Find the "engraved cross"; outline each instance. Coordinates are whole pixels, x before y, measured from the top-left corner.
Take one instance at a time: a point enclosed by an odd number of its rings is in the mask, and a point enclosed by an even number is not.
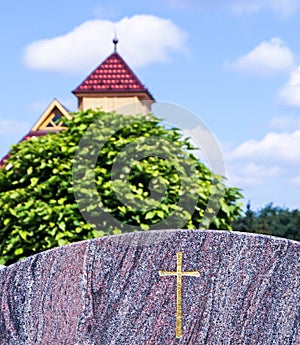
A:
[[[177,252],[177,268],[176,272],[159,270],[159,275],[162,276],[175,276],[177,277],[176,298],[176,338],[178,338],[182,337],[182,284],[182,276],[192,276],[199,277],[200,275],[201,274],[197,271],[187,272],[183,272],[182,269],[182,259],[183,253],[181,252]]]

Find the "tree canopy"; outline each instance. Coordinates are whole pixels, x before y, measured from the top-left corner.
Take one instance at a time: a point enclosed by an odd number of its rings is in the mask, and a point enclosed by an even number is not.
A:
[[[168,228],[200,228],[231,229],[231,224],[241,214],[241,205],[238,201],[241,196],[239,189],[226,187],[222,176],[215,175],[193,155],[191,142],[183,137],[179,129],[163,127],[160,120],[150,115],[127,116],[91,110],[72,114],[73,120],[66,120],[66,129],[58,133],[52,133],[21,142],[13,146],[6,164],[0,171],[0,263],[9,264],[28,256],[44,250],[81,240],[129,231]]]
[[[294,210],[290,210],[286,208],[275,206],[271,203],[267,205],[263,208],[257,211],[252,211],[249,202],[245,214],[245,216],[238,219],[233,222],[233,229],[237,231],[245,232],[258,233],[275,236],[281,237],[294,240],[300,241],[300,211],[295,209]]]

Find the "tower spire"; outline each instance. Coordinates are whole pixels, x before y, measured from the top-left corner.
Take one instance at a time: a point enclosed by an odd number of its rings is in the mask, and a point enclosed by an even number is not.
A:
[[[114,53],[118,52],[117,51],[117,45],[119,41],[117,37],[117,36],[116,32],[115,35],[113,39],[114,49]]]

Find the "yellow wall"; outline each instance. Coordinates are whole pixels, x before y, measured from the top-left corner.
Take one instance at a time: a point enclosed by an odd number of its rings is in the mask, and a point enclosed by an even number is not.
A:
[[[79,110],[83,110],[100,108],[106,112],[115,111],[121,113],[125,115],[134,114],[148,114],[151,110],[151,105],[153,101],[144,100],[140,100],[137,96],[129,96],[125,97],[83,97],[79,100],[79,104],[78,106]]]

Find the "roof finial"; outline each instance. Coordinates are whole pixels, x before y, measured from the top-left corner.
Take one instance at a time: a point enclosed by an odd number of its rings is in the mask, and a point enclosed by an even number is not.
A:
[[[115,31],[115,35],[113,39],[114,49],[115,54],[117,51],[117,45],[119,41],[117,37],[117,35]]]

